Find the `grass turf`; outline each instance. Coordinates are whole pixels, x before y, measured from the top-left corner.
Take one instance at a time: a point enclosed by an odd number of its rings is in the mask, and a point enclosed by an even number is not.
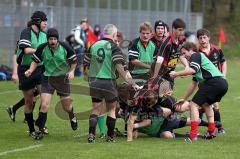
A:
[[[55,112],[55,106],[58,101],[58,97],[54,95],[49,111],[47,124],[50,134],[44,137],[44,139],[40,141],[35,141],[27,135],[27,125],[22,122],[24,117],[22,108],[17,112],[15,124],[12,122],[6,112],[6,107],[14,103],[23,97],[22,96],[21,92],[17,90],[17,85],[10,82],[0,82],[0,158],[9,159],[63,159],[86,158],[99,159],[124,158],[153,158],[169,158],[173,159],[178,158],[191,159],[189,158],[200,159],[208,158],[215,159],[223,158],[234,159],[239,158],[240,134],[239,124],[240,118],[239,103],[240,99],[238,79],[239,74],[240,62],[234,61],[228,61],[228,73],[227,77],[229,84],[229,90],[227,94],[223,99],[221,103],[221,113],[224,126],[227,134],[219,136],[213,140],[209,141],[200,140],[194,143],[184,143],[183,138],[178,138],[171,140],[156,138],[152,138],[142,135],[137,139],[132,142],[126,142],[126,138],[117,138],[117,143],[107,143],[103,140],[97,138],[96,144],[87,144],[88,120],[79,120],[79,129],[74,132],[71,130],[69,121],[60,119]],[[72,95],[75,112],[82,112],[91,108],[91,101],[89,96],[76,94]],[[180,97],[184,92],[191,81],[191,78],[180,78],[176,80],[175,95],[176,97]],[[72,82],[77,85],[81,84],[86,86],[86,83],[80,78],[76,78]],[[176,131],[176,132],[184,134],[190,128],[183,128]],[[123,122],[119,120],[116,127],[118,127],[121,131],[123,128]],[[34,112],[34,117],[37,118],[39,101]],[[36,145],[38,147],[27,150],[21,149]],[[200,128],[201,133],[205,132],[207,128]],[[10,153],[4,153],[8,151]]]

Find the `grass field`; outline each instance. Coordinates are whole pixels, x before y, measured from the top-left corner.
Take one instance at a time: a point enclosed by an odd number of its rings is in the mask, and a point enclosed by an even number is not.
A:
[[[144,158],[181,159],[225,159],[223,158],[234,159],[240,158],[240,153],[239,149],[240,145],[240,110],[239,106],[240,100],[239,87],[239,74],[240,62],[234,61],[228,61],[228,74],[229,90],[227,94],[223,99],[221,103],[221,110],[223,122],[226,130],[226,134],[217,137],[216,139],[209,141],[200,140],[194,143],[184,143],[183,137],[170,140],[156,138],[152,138],[142,135],[137,139],[132,142],[126,142],[126,138],[117,138],[117,143],[107,143],[101,139],[97,139],[96,144],[87,144],[88,120],[83,120],[79,121],[79,129],[74,132],[71,130],[69,121],[60,119],[55,112],[55,106],[58,101],[58,97],[54,96],[48,115],[47,125],[49,129],[50,134],[44,137],[44,139],[40,141],[35,141],[27,135],[27,125],[23,123],[23,113],[22,109],[17,112],[16,122],[14,124],[10,119],[5,110],[8,105],[13,104],[22,97],[21,92],[17,91],[17,85],[10,82],[0,82],[0,158],[7,159],[72,159],[79,158],[104,159],[119,158],[124,159],[126,158],[137,159]],[[74,101],[75,111],[78,112],[90,109],[91,105],[90,98],[82,95],[74,94],[72,97]],[[180,97],[185,90],[187,85],[191,80],[190,78],[176,79],[175,97]],[[77,77],[73,82],[77,85],[81,84],[85,85],[87,83]],[[188,128],[183,128],[176,131],[179,133],[184,133],[190,129]],[[122,129],[123,122],[120,120],[117,124],[118,128]],[[37,117],[38,109],[35,109],[34,114],[35,118]],[[205,133],[206,129],[200,127],[200,132]],[[40,103],[36,103],[36,107],[38,107]]]

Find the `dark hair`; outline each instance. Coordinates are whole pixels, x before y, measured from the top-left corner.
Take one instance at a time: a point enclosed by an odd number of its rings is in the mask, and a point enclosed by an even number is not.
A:
[[[181,50],[183,48],[187,50],[187,51],[194,50],[192,51],[197,51],[198,49],[197,50],[197,45],[191,42],[185,42],[180,46],[179,50]]]
[[[47,31],[47,39],[51,38],[49,37],[54,37],[58,39],[59,39],[59,35],[57,30],[54,28],[49,28]]]
[[[209,37],[210,37],[210,32],[206,29],[202,28],[204,29],[201,29],[197,30],[197,38],[199,38],[201,36],[205,35]]]
[[[32,23],[36,25],[41,25],[39,24],[43,21],[47,21],[47,16],[44,12],[40,11],[36,11],[32,14],[31,19]]]
[[[154,31],[156,31],[157,26],[161,26],[165,27],[166,25],[163,21],[159,20],[157,22],[156,20],[154,27]]]
[[[183,28],[185,29],[186,28],[186,24],[185,23],[182,19],[178,18],[173,21],[172,26],[174,29]]]

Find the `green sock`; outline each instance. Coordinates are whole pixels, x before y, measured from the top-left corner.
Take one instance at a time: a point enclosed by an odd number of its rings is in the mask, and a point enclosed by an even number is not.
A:
[[[105,128],[104,115],[100,115],[99,117],[98,115],[98,125],[100,133],[101,134],[105,134]]]

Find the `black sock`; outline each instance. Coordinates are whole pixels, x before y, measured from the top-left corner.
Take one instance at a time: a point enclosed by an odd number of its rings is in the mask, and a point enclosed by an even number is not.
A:
[[[127,123],[125,123],[124,131],[128,132],[127,131]]]
[[[200,110],[199,108],[199,118],[202,119],[203,119],[203,115],[205,111],[204,110],[202,107]]]
[[[106,123],[108,129],[107,134],[109,137],[113,137],[114,135],[114,130],[116,121],[117,120],[109,116],[107,116]]]
[[[200,119],[200,121],[199,126],[203,126],[208,127],[209,124],[207,124],[209,123],[203,120],[204,119]]]
[[[14,105],[13,106],[13,112],[15,112],[21,107],[25,105],[25,101],[23,97],[20,101],[19,101]]]
[[[214,120],[220,122],[221,122],[221,119],[219,109],[214,109]]]
[[[36,101],[33,101],[33,103],[32,112],[33,112],[35,107]]]
[[[97,123],[98,123],[98,115],[94,114],[91,114],[89,117],[89,134],[91,134],[95,135]]]
[[[35,131],[34,124],[33,115],[32,111],[31,113],[25,113],[25,118],[27,122],[29,128],[29,132],[31,133]]]
[[[43,130],[44,127],[47,120],[47,113],[39,112],[39,114],[38,118],[35,123],[39,128],[39,130]]]

